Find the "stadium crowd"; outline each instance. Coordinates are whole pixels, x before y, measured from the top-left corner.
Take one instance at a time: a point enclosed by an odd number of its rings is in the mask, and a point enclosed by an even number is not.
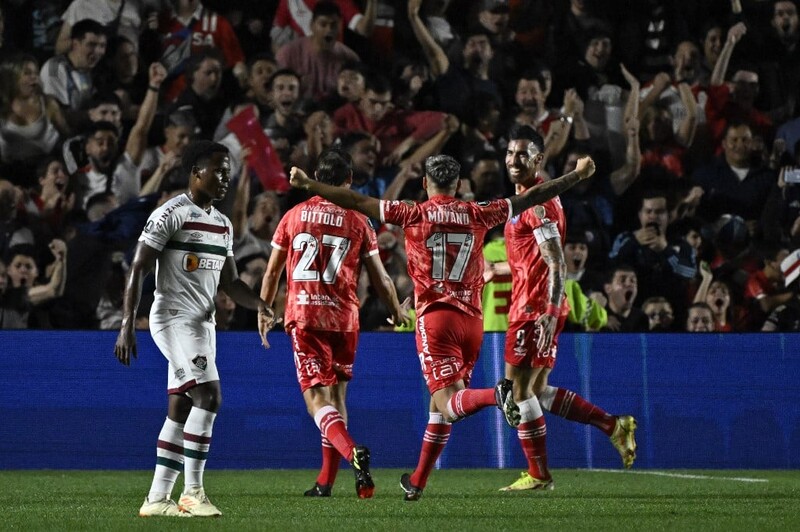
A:
[[[219,207],[233,222],[235,257],[243,279],[258,292],[271,250],[271,241],[282,214],[307,197],[287,185],[288,168],[296,166],[311,174],[321,150],[336,143],[353,157],[353,189],[381,199],[421,199],[422,164],[429,155],[449,154],[462,164],[461,200],[490,201],[515,193],[504,169],[511,125],[528,124],[546,138],[542,175],[556,177],[574,169],[578,158],[589,154],[598,165],[594,177],[561,195],[568,230],[564,250],[568,266],[569,331],[800,331],[800,252],[800,160],[800,31],[795,0],[235,0],[30,0],[3,2],[0,25],[0,328],[119,329],[126,274],[136,242],[151,211],[187,188],[188,177],[178,163],[191,139],[216,140],[232,153],[234,184]],[[489,233],[485,252],[485,330],[505,330],[510,278],[493,267],[507,260],[501,231]],[[374,221],[382,260],[402,300],[412,294],[401,229]],[[384,329],[389,313],[363,271],[359,291],[362,330]],[[217,329],[257,329],[257,316],[220,292],[217,297]],[[138,326],[146,329],[153,284],[151,279],[139,307]],[[282,314],[283,280],[275,300],[277,314]]]

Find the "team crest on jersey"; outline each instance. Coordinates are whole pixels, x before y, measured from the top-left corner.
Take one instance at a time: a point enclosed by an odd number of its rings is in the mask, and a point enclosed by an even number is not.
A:
[[[222,271],[224,264],[224,260],[220,259],[206,258],[202,258],[192,253],[188,253],[184,255],[182,264],[184,271],[191,272],[198,270],[211,270]]]
[[[408,199],[405,199],[400,201],[410,207],[414,207],[416,205],[413,201]]]
[[[544,207],[540,205],[536,205],[533,210],[534,214],[539,218],[542,219],[546,216],[546,211]]]
[[[202,217],[202,213],[200,213],[196,211],[191,211],[189,215],[189,217],[193,219],[200,218]]]
[[[193,364],[200,369],[200,370],[205,371],[207,367],[207,356],[197,355],[192,361]]]

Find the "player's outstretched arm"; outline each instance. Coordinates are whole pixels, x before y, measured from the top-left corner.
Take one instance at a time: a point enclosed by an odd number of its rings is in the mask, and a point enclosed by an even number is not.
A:
[[[144,243],[139,241],[136,248],[124,295],[122,324],[113,350],[118,361],[126,366],[130,366],[130,356],[137,357],[135,330],[135,317],[141,295],[144,277],[153,269],[160,252]]]
[[[593,175],[595,170],[595,165],[593,161],[590,157],[583,157],[578,160],[575,170],[554,180],[531,187],[524,192],[510,198],[512,209],[512,215],[515,216],[525,210],[537,204],[543,203],[567,190],[583,179],[587,179]]]
[[[297,167],[292,167],[290,174],[290,183],[293,187],[303,189],[320,196],[329,201],[341,207],[358,211],[372,218],[376,219],[380,219],[380,202],[378,199],[364,195],[346,188],[324,184],[312,179],[301,169]]]

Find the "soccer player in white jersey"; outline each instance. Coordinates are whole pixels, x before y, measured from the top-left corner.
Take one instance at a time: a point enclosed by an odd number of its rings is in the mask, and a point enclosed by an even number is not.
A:
[[[214,299],[219,287],[240,305],[271,315],[272,311],[238,276],[232,249],[232,225],[228,218],[213,207],[212,202],[224,198],[230,183],[230,161],[227,147],[202,139],[188,146],[182,158],[182,167],[189,177],[189,190],[167,202],[152,213],[139,239],[124,297],[122,326],[114,349],[117,359],[126,366],[137,356],[134,322],[145,276],[155,267],[156,283],[155,299],[150,312],[150,328],[154,341],[169,362],[168,389],[168,416],[158,437],[156,469],[150,491],[139,511],[139,516],[218,516],[222,514],[209,500],[203,488],[203,474],[211,440],[213,424],[221,402],[221,389],[216,365],[215,310]],[[177,503],[171,499],[171,492],[182,468],[185,474],[183,493]]]

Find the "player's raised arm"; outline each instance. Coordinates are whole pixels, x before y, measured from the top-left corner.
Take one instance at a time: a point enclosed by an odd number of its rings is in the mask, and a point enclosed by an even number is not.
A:
[[[124,295],[123,306],[123,316],[122,323],[114,349],[116,358],[126,366],[130,365],[130,355],[137,357],[135,330],[136,311],[139,305],[144,277],[154,268],[160,252],[144,243],[139,241],[136,248],[134,257]]]
[[[535,205],[543,203],[567,190],[583,179],[587,179],[593,175],[595,171],[595,165],[593,160],[589,157],[583,157],[578,160],[575,170],[565,175],[553,180],[533,186],[522,193],[510,198],[512,209],[512,215],[515,216],[525,210]]]
[[[341,207],[358,211],[371,218],[380,219],[380,203],[378,199],[361,194],[344,187],[328,185],[312,179],[301,169],[297,167],[292,167],[290,174],[290,184],[296,188],[307,190],[313,194],[316,194],[333,203]]]

